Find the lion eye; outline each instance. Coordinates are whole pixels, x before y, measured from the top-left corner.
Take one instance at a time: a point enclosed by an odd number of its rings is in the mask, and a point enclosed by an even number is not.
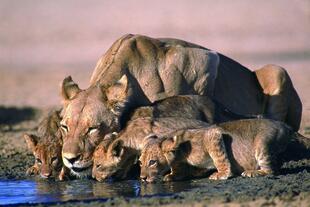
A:
[[[153,165],[157,164],[157,160],[150,160],[149,162],[149,166],[153,166]]]
[[[66,132],[68,132],[68,127],[66,125],[62,124],[61,125],[61,129],[65,131]]]
[[[57,161],[57,157],[53,157],[51,160],[52,164],[53,163]]]
[[[101,170],[102,166],[101,168],[101,164],[96,164],[96,168],[97,170]]]
[[[98,130],[98,127],[89,127],[87,133],[85,133],[90,135],[94,133]]]
[[[42,164],[42,161],[38,158],[36,158],[36,162],[39,164]]]

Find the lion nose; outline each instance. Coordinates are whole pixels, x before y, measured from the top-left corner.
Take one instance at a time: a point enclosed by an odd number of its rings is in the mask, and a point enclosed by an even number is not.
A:
[[[81,155],[78,155],[74,157],[64,157],[70,164],[74,164],[75,162],[81,158]]]
[[[47,178],[51,176],[51,172],[42,172],[41,175],[43,178]]]
[[[140,176],[140,179],[144,182],[146,182],[147,176]]]

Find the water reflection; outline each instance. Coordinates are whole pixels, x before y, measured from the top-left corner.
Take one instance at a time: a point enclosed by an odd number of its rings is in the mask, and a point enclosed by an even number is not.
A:
[[[146,184],[136,180],[132,180],[117,182],[109,182],[101,183],[91,180],[77,180],[60,182],[41,180],[0,180],[0,205],[22,203],[35,203],[58,202],[72,200],[76,200],[99,199],[115,197],[130,197],[147,196],[151,195],[158,196],[175,193],[193,188],[198,186],[198,184],[192,181],[169,183]]]
[[[105,182],[107,183],[94,182],[92,186],[93,192],[94,197],[99,198],[107,198],[123,196],[124,197],[136,197],[140,195],[140,182],[136,180],[128,180],[130,181],[114,182]]]

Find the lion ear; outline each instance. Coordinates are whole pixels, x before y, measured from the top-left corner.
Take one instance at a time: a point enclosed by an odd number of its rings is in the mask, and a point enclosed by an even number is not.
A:
[[[38,142],[38,137],[32,134],[24,134],[24,138],[27,144],[28,148],[32,151],[34,151],[34,149],[36,146]]]
[[[169,152],[173,150],[174,148],[173,149],[173,144],[174,144],[171,138],[167,139],[166,139],[161,142],[161,145],[160,145],[163,152]]]
[[[173,138],[173,146],[174,148],[178,148],[180,144],[182,144],[184,141],[182,136],[180,135],[174,135]]]
[[[60,123],[61,119],[59,115],[59,111],[54,111],[48,115],[49,117],[49,122],[48,120],[49,127],[52,133],[55,134],[57,134],[55,133],[59,130],[60,126]]]
[[[173,137],[169,137],[169,138],[162,141],[161,145],[161,149],[165,152],[175,151],[175,150],[179,148],[179,147],[184,141],[182,136],[178,135],[174,135]]]
[[[127,98],[128,92],[128,79],[126,75],[123,75],[120,80],[119,80],[114,84],[105,90],[106,98],[107,96],[108,101],[115,102],[125,102]]]
[[[115,140],[112,144],[111,152],[114,157],[122,157],[120,156],[124,153],[123,142],[122,140],[118,139],[119,140]]]
[[[119,80],[113,85],[107,88],[104,88],[102,89],[106,97],[108,106],[113,113],[117,115],[120,115],[123,111],[124,107],[125,108],[128,97],[128,87],[129,89],[128,79],[126,75],[123,75],[120,80]]]
[[[65,101],[70,100],[80,92],[81,90],[77,84],[73,81],[71,76],[67,76],[63,81],[61,87],[61,94],[62,96]]]

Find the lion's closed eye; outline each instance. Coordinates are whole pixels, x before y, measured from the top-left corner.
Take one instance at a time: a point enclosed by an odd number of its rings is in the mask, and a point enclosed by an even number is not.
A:
[[[36,157],[36,161],[38,164],[42,164],[42,163],[41,159],[37,158]]]
[[[61,124],[61,129],[66,133],[67,133],[69,129],[68,126],[64,125],[66,124]]]
[[[157,160],[150,160],[148,166],[153,166],[157,164]]]
[[[95,167],[96,165],[96,170],[101,171],[103,170],[103,168],[101,164],[96,164]]]
[[[97,126],[93,126],[95,127],[89,127],[86,133],[86,134],[91,135],[99,131]]]
[[[53,164],[57,162],[58,160],[58,158],[57,157],[53,157],[51,160],[51,161]]]

